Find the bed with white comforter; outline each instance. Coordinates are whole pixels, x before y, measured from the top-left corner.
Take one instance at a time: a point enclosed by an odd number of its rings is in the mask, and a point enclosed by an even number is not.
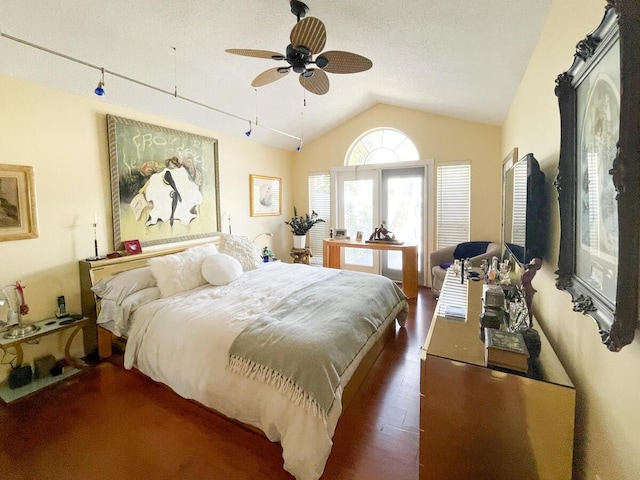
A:
[[[127,336],[125,367],[138,369],[151,378],[167,385],[184,398],[192,399],[231,418],[259,429],[272,441],[280,442],[283,450],[284,468],[299,480],[316,480],[321,476],[332,446],[332,438],[341,411],[343,390],[363,357],[396,318],[403,325],[407,307],[405,295],[393,282],[382,276],[278,262],[247,271],[228,284],[218,286],[207,284],[163,298],[148,287],[142,300],[136,299],[137,293],[118,305],[119,316],[110,315],[111,330]],[[320,356],[332,343],[339,346],[335,354],[344,357],[324,367],[321,372],[304,373],[305,363],[317,365],[322,362],[305,358],[307,351]],[[253,349],[258,357],[246,359],[234,368],[230,353],[251,330],[258,328],[258,344],[244,344],[249,355]],[[346,337],[352,336],[350,327],[340,326],[353,321],[354,317],[359,318],[363,328],[352,340],[361,343],[344,358]],[[258,359],[270,347],[278,359],[266,366]],[[308,384],[310,377],[328,377],[327,384],[320,386]],[[318,331],[317,340],[306,340],[309,327]],[[289,324],[282,333],[274,327],[280,324]],[[340,337],[331,339],[334,330]],[[325,396],[329,387],[332,398]]]

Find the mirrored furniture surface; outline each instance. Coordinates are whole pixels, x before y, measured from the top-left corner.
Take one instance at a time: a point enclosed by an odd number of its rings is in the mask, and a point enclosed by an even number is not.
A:
[[[467,478],[508,478],[571,479],[572,469],[575,404],[575,388],[541,328],[536,325],[540,340],[540,355],[531,355],[526,373],[486,366],[484,345],[479,319],[482,309],[483,283],[466,280],[463,284],[449,269],[423,349],[421,363],[420,450],[420,479]]]

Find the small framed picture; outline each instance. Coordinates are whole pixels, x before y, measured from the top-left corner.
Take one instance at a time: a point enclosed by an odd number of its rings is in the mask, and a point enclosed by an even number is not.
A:
[[[347,230],[345,229],[335,229],[334,239],[346,239],[347,234]]]
[[[128,255],[130,255],[142,253],[142,249],[139,240],[127,240],[129,241],[124,241],[124,246]]]
[[[361,231],[357,231],[356,237],[356,241],[358,242],[362,242],[363,240],[363,232]]]
[[[25,166],[0,164],[0,241],[7,241],[39,237],[38,228],[34,176],[34,167]]]
[[[276,216],[281,214],[281,179],[276,177],[270,177],[252,174],[250,177],[250,214],[252,217],[261,216]]]

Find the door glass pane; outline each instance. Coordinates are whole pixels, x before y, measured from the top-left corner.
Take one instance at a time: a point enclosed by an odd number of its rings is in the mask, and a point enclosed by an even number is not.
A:
[[[393,232],[396,239],[408,244],[417,243],[419,258],[422,259],[424,204],[424,169],[420,169],[383,171],[383,214],[387,220],[387,228]],[[384,274],[395,280],[401,280],[402,260],[402,254],[398,251],[389,251],[383,253],[383,262],[382,266]],[[423,263],[418,261],[420,271]],[[418,272],[422,279],[422,271]]]
[[[366,237],[367,232],[373,232],[373,186],[374,184],[373,179],[360,179],[356,180],[345,180],[343,185],[344,201],[344,212],[345,226],[347,233],[354,241],[357,231],[362,231]],[[369,267],[373,267],[373,256],[372,251],[365,249],[344,248],[344,263],[348,264]]]

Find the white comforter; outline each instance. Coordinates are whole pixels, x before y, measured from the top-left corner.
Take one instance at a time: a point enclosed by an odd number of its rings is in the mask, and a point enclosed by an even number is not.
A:
[[[227,357],[229,349],[235,338],[249,322],[277,306],[280,301],[313,284],[338,274],[340,270],[308,267],[298,264],[273,263],[245,273],[237,280],[223,287],[204,286],[185,293],[153,301],[139,308],[132,318],[125,355],[125,367],[129,369],[134,366],[153,379],[169,386],[182,397],[195,400],[229,417],[259,428],[272,441],[280,442],[283,450],[284,468],[300,480],[316,480],[321,476],[332,445],[332,438],[342,407],[340,398],[329,411],[327,424],[300,405],[295,405],[273,386],[227,371]],[[390,318],[372,339],[342,377],[338,396],[364,355],[394,318]]]

